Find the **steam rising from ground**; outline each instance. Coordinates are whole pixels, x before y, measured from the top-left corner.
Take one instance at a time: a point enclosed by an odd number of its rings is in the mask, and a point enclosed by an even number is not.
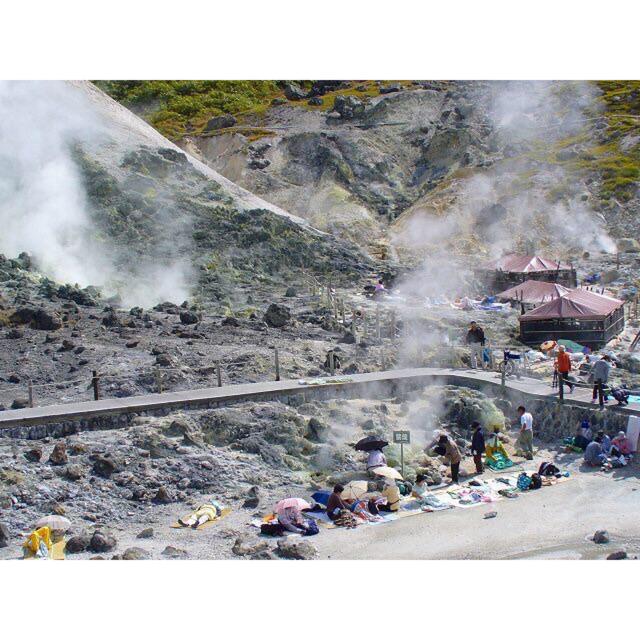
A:
[[[560,157],[565,144],[587,130],[589,118],[597,111],[596,89],[586,82],[499,82],[491,84],[491,93],[485,105],[477,109],[474,123],[484,140],[484,153],[499,152],[495,162],[489,167],[477,167],[471,176],[458,177],[427,197],[423,205],[416,205],[404,225],[400,225],[395,241],[398,245],[443,252],[443,246],[454,247],[462,253],[476,254],[481,245],[495,258],[506,252],[526,250],[525,243],[544,253],[546,247],[556,247],[614,252],[615,244],[606,231],[601,217],[587,205],[588,194],[575,175],[568,173]]]
[[[0,251],[12,258],[24,250],[32,255],[41,271],[56,281],[101,286],[107,294],[119,293],[126,305],[148,306],[160,300],[183,301],[188,295],[188,263],[144,266],[132,260],[125,273],[115,264],[119,249],[97,239],[96,225],[92,224],[90,208],[72,151],[75,144],[108,142],[108,126],[97,117],[83,94],[62,82],[0,82]]]

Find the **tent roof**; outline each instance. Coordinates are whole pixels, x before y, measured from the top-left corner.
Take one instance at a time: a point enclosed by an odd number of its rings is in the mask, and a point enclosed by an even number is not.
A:
[[[520,321],[572,318],[589,319],[602,319],[623,305],[623,301],[604,295],[599,294],[583,289],[574,289],[565,295],[542,305],[521,316]]]
[[[495,295],[500,299],[521,301],[525,303],[533,304],[537,304],[550,301],[568,294],[571,290],[559,284],[533,280],[528,280],[516,286],[515,286]]]
[[[525,273],[564,270],[571,270],[572,266],[566,263],[558,262],[537,256],[531,256],[515,254],[509,254],[497,259],[489,262],[484,265],[485,269],[497,270],[515,273]]]

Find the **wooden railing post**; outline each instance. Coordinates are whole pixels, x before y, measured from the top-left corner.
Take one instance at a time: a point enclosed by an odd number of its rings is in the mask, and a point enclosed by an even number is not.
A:
[[[156,369],[154,373],[155,374],[157,393],[161,393],[163,392],[163,388],[162,373],[160,369]]]
[[[558,382],[559,396],[558,394],[559,403],[563,403],[564,401],[564,379],[561,373],[559,371],[558,373]]]
[[[222,385],[221,366],[220,361],[216,361],[216,365],[217,385],[219,387],[223,386]]]
[[[94,400],[97,400],[96,401],[100,399],[100,395],[99,378],[98,371],[94,370],[93,369],[92,376],[92,381],[94,396]]]
[[[34,408],[34,398],[33,385],[31,379],[29,379],[28,382],[28,403],[30,408]]]
[[[381,338],[380,314],[380,306],[378,303],[376,306],[376,338],[379,342]]]
[[[274,348],[275,370],[275,379],[276,381],[280,381],[280,370],[279,355],[278,348],[276,347]]]

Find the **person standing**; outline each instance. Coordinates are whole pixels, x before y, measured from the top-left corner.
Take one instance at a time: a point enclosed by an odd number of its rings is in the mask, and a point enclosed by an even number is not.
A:
[[[479,362],[481,368],[484,368],[483,353],[485,342],[485,335],[483,329],[474,321],[472,321],[466,336],[466,342],[469,346],[471,351],[471,368],[477,368]]]
[[[472,424],[473,433],[472,436],[471,449],[476,470],[477,473],[481,474],[484,470],[482,456],[485,452],[485,439],[484,432],[479,422],[475,421]]]
[[[570,394],[574,389],[574,385],[569,379],[569,375],[572,369],[571,358],[564,345],[558,345],[558,352],[556,360],[556,367],[559,375],[569,387]]]
[[[459,470],[462,456],[457,445],[450,437],[444,434],[439,437],[438,445],[440,451],[444,451],[444,456],[447,462],[449,462],[451,469],[451,475],[452,483],[457,484],[459,477]]]
[[[387,466],[386,458],[381,449],[375,449],[370,451],[367,457],[366,468],[367,466],[367,472],[370,477],[375,477],[374,470],[375,469],[380,467]]]
[[[533,460],[533,418],[531,413],[527,412],[525,406],[519,406],[517,410],[520,421],[520,429],[517,444],[520,450],[524,453],[525,457],[529,460]]]
[[[601,359],[595,362],[591,370],[594,384],[592,398],[592,403],[595,403],[599,395],[599,406],[603,409],[604,403],[608,402],[607,389],[608,378],[611,367],[611,357],[606,353]]]

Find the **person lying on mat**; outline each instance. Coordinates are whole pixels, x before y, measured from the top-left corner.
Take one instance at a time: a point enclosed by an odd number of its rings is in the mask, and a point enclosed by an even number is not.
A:
[[[215,520],[221,516],[222,508],[217,502],[213,501],[211,502],[213,503],[200,505],[191,515],[185,518],[180,518],[177,522],[184,527],[191,527],[196,529],[206,522]]]
[[[309,525],[298,508],[294,507],[286,507],[278,516],[278,521],[286,530],[305,535]]]
[[[338,517],[343,510],[348,510],[350,506],[345,503],[341,497],[341,495],[344,490],[344,486],[340,484],[336,484],[334,487],[332,492],[328,499],[326,509],[327,516],[333,521]]]

